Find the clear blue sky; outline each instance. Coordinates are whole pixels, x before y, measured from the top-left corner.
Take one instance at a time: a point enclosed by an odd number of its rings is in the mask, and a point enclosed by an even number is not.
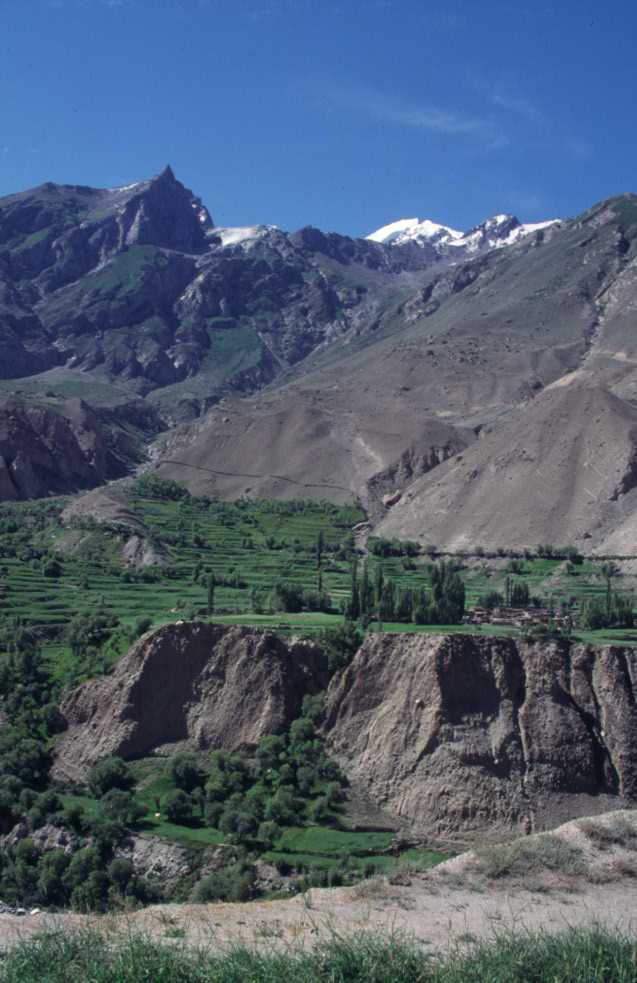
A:
[[[307,224],[351,234],[363,234],[400,217],[421,216],[466,229],[494,212],[509,211],[528,221],[575,214],[601,198],[636,187],[637,4],[628,0],[524,0],[506,3],[487,0],[93,0],[0,0],[0,196],[46,181],[114,186],[150,176],[170,162],[179,178],[203,198],[217,224],[274,223],[291,230]]]

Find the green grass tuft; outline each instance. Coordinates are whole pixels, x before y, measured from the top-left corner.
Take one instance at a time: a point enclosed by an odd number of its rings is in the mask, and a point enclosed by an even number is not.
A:
[[[570,930],[558,935],[506,935],[489,942],[477,944],[437,961],[414,942],[398,937],[360,936],[346,939],[336,936],[309,953],[298,949],[256,952],[238,946],[222,954],[192,950],[131,935],[107,941],[94,931],[51,933],[20,943],[6,958],[0,968],[0,983],[636,983],[635,945],[628,938],[597,928],[586,930]],[[166,935],[174,939],[174,930]]]
[[[568,876],[576,876],[586,873],[586,867],[581,849],[551,834],[542,834],[508,843],[491,845],[476,851],[475,869],[480,874],[492,880],[508,877],[525,877],[532,873],[548,872]]]

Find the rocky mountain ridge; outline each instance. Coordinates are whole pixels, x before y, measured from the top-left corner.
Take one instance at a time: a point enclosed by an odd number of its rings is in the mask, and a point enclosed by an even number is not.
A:
[[[140,395],[161,391],[158,401],[164,409],[175,395],[181,413],[196,414],[218,391],[220,382],[240,391],[266,384],[322,346],[351,333],[365,333],[383,312],[386,292],[400,285],[400,278],[440,263],[457,262],[465,253],[459,247],[451,258],[434,241],[420,236],[389,249],[379,241],[353,239],[307,227],[291,234],[271,226],[217,230],[201,200],[181,184],[168,167],[155,178],[120,188],[104,189],[48,184],[0,200],[0,379],[33,376],[60,366],[123,382]],[[182,393],[167,390],[203,373],[207,376],[203,403],[190,405]],[[499,245],[510,228],[523,229],[517,219],[509,217],[492,230]],[[468,237],[483,236],[477,251],[491,247],[490,220]],[[228,348],[237,349],[243,357],[228,367]]]

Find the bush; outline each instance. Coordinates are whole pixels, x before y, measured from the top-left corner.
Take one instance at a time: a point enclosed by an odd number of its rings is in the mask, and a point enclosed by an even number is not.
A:
[[[90,771],[88,783],[91,792],[95,797],[99,798],[113,789],[128,790],[134,786],[135,780],[129,767],[124,760],[118,757],[108,757],[96,764]]]
[[[551,834],[537,834],[526,839],[517,840],[509,844],[497,844],[476,850],[475,870],[490,879],[498,879],[506,877],[525,877],[532,872],[550,872],[567,876],[580,875],[587,871],[581,849]]]
[[[191,822],[193,818],[193,803],[189,794],[181,790],[176,790],[169,793],[163,803],[163,811],[170,822],[177,824],[187,824]]]
[[[43,564],[42,571],[45,576],[52,578],[58,578],[62,576],[63,570],[62,565],[57,558],[50,558]]]
[[[146,473],[139,477],[133,482],[131,490],[133,493],[142,497],[155,498],[172,501],[178,501],[190,497],[188,492],[185,487],[176,481],[168,479],[164,479],[154,474]]]
[[[580,618],[582,627],[594,630],[611,627],[624,628],[630,628],[634,626],[633,599],[612,592],[606,601],[595,598],[583,601],[580,612]]]
[[[206,798],[204,809],[204,820],[206,825],[217,829],[224,810],[223,804],[220,802]]]
[[[281,827],[275,822],[271,820],[262,822],[258,827],[257,838],[264,848],[269,849],[278,841],[281,835]]]
[[[239,865],[230,865],[202,879],[195,888],[194,899],[199,902],[224,901],[248,901],[252,896],[254,884],[253,876],[250,870]]]
[[[505,601],[504,596],[500,593],[496,591],[492,591],[478,598],[478,605],[490,610],[504,606]]]
[[[347,621],[336,629],[326,629],[321,636],[322,644],[327,653],[329,670],[334,672],[347,666],[351,661],[362,644],[364,635],[354,625],[351,621]]]
[[[199,764],[195,754],[184,752],[174,756],[171,760],[169,766],[169,772],[170,778],[175,787],[189,793],[195,789],[204,785],[206,776]]]
[[[137,636],[140,636],[146,633],[152,626],[153,622],[152,618],[148,617],[142,617],[137,619],[136,626],[135,628]]]
[[[102,796],[99,805],[100,815],[104,818],[128,826],[132,825],[144,816],[146,810],[135,799],[131,792],[117,788],[113,788]]]
[[[414,557],[420,554],[421,548],[418,543],[411,541],[403,541],[396,539],[389,540],[382,537],[369,537],[368,544],[368,548],[373,555],[381,557],[401,556]]]
[[[317,611],[331,611],[331,598],[327,593],[304,589],[301,585],[291,582],[280,580],[274,584],[270,597],[270,605],[273,610],[289,613],[297,613],[304,610]]]
[[[130,860],[123,858],[116,858],[110,864],[108,868],[108,876],[115,886],[119,889],[121,893],[125,892],[126,888],[134,876],[134,866]]]

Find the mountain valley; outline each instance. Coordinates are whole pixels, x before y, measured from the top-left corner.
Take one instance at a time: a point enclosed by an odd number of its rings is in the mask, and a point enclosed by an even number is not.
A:
[[[630,812],[635,806],[637,517],[637,197],[626,193],[573,218],[528,224],[501,214],[465,232],[420,219],[401,220],[359,239],[307,227],[290,233],[271,225],[217,227],[205,205],[167,169],[149,180],[110,190],[50,184],[0,200],[0,891],[10,904],[102,911],[165,902],[236,901],[339,885],[364,892],[371,878],[420,879],[461,847],[521,834],[531,838],[575,817]],[[620,820],[622,872],[600,864],[609,880],[628,878],[634,835]],[[550,855],[541,876],[568,886],[574,869]]]

